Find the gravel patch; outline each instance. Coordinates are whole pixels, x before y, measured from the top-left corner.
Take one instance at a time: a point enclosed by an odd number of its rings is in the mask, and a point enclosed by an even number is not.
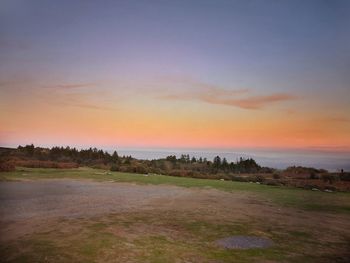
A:
[[[220,246],[221,247],[228,249],[241,249],[260,248],[267,248],[273,245],[274,243],[269,239],[260,237],[252,236],[232,236],[230,237],[224,238],[216,241],[216,244]]]

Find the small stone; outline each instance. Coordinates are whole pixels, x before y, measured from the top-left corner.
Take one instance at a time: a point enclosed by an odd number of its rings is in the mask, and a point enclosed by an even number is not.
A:
[[[272,246],[274,243],[270,239],[261,237],[253,236],[232,236],[230,237],[221,239],[216,241],[216,244],[224,248],[229,249],[241,249],[260,248],[266,248]]]

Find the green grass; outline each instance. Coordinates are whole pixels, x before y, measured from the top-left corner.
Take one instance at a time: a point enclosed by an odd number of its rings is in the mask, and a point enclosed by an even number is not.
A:
[[[120,249],[123,247],[121,239],[116,237],[112,234],[101,230],[103,229],[95,230],[97,229],[82,226],[80,229],[81,233],[61,233],[58,227],[53,231],[45,233],[37,233],[10,244],[0,250],[1,254],[11,260],[6,260],[6,262],[96,262],[99,257],[104,254],[105,251],[113,250],[120,253]]]
[[[329,245],[316,240],[313,232],[280,230],[280,226],[270,227],[268,223],[251,221],[231,222],[208,222],[203,219],[199,219],[187,214],[171,214],[165,215],[140,212],[135,214],[119,215],[113,215],[106,218],[87,220],[72,219],[56,224],[53,230],[34,234],[21,240],[7,244],[7,247],[0,249],[1,255],[7,258],[6,262],[149,262],[153,263],[198,262],[261,262],[265,261],[274,262],[327,262],[322,254],[314,255],[314,251],[323,252],[322,248]],[[235,234],[244,235],[253,235],[257,232],[263,233],[274,241],[276,245],[265,249],[229,250],[218,247],[214,242],[219,238]],[[121,233],[111,232],[111,229],[118,229]],[[157,226],[149,230],[150,225]],[[331,263],[334,255],[329,258]],[[164,229],[172,232],[163,232]],[[343,243],[338,245],[344,247]]]
[[[224,191],[233,192],[242,191],[256,194],[261,196],[265,200],[269,200],[274,203],[281,206],[286,206],[311,211],[315,211],[337,213],[343,213],[350,214],[350,193],[333,193],[319,192],[287,187],[281,187],[262,185],[251,183],[214,180],[166,176],[162,175],[151,175],[147,176],[139,174],[112,172],[101,170],[88,168],[68,169],[55,169],[39,168],[35,169],[29,168],[17,168],[15,172],[2,173],[0,179],[5,180],[33,179],[48,178],[61,178],[84,179],[91,179],[99,181],[127,182],[141,184],[151,184],[156,185],[165,184],[186,187],[213,188]]]

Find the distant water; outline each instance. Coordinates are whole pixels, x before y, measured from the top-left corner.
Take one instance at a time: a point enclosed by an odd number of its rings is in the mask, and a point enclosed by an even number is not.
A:
[[[326,169],[330,171],[335,171],[342,169],[350,172],[350,152],[336,152],[318,151],[312,150],[308,151],[292,150],[245,150],[247,149],[239,150],[209,150],[187,149],[117,149],[119,155],[130,155],[135,158],[149,160],[163,158],[169,155],[175,155],[179,157],[183,154],[188,154],[197,158],[202,157],[212,161],[215,156],[225,157],[230,162],[235,161],[241,157],[247,158],[250,157],[256,160],[261,165],[279,169],[283,169],[289,166],[297,165]]]

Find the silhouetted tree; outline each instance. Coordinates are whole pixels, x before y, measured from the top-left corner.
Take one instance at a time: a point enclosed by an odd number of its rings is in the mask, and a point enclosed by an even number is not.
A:
[[[33,144],[29,144],[31,145],[26,145],[24,148],[25,151],[28,156],[33,156],[34,154],[34,152],[35,148]]]
[[[213,166],[218,169],[219,167],[220,169],[221,163],[221,158],[219,156],[215,156],[217,157],[214,157],[213,162]]]
[[[227,161],[225,157],[222,159],[222,164],[221,165],[223,169],[227,169],[228,167],[229,166]]]
[[[114,162],[118,162],[119,161],[119,157],[117,151],[114,151],[111,157],[112,157],[112,161]]]

